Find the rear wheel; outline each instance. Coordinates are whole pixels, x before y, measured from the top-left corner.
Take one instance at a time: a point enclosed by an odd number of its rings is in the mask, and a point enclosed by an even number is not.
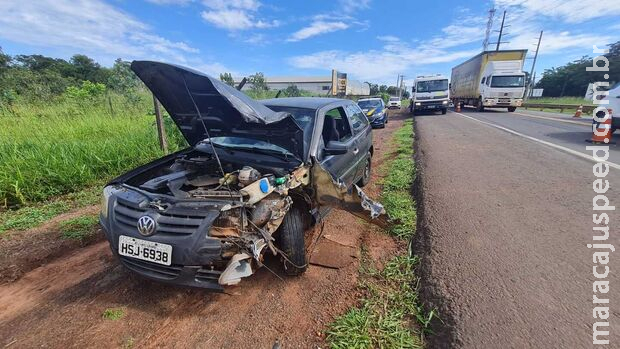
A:
[[[476,110],[479,112],[483,112],[484,110],[484,106],[481,98],[480,98],[477,103]]]
[[[516,111],[517,108],[515,107],[508,107],[507,110],[508,108],[508,112],[512,112]]]
[[[284,218],[281,225],[278,230],[277,241],[277,245],[284,255],[282,259],[285,274],[291,276],[301,275],[306,271],[307,267],[305,244],[305,225],[306,213],[297,205],[293,205]]]

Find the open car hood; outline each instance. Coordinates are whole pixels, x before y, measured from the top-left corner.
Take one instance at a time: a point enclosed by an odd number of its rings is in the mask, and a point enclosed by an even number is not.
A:
[[[287,150],[303,161],[305,148],[303,140],[303,131],[290,114],[272,110],[241,92],[217,79],[191,69],[175,65],[150,61],[132,61],[131,68],[152,92],[172,118],[189,144],[193,146],[206,138],[205,125],[211,137],[231,136],[255,139],[274,144]]]

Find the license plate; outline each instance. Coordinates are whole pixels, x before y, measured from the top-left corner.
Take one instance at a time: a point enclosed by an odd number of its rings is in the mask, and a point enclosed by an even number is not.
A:
[[[437,107],[435,105],[431,105],[427,107],[431,109]]]
[[[119,244],[118,251],[120,255],[156,263],[170,266],[171,262],[172,247],[171,245],[148,241],[131,237],[121,235],[119,238]]]

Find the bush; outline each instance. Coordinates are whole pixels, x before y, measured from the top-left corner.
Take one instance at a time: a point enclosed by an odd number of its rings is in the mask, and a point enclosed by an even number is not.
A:
[[[77,100],[84,100],[103,95],[106,90],[106,85],[99,83],[94,83],[87,80],[83,81],[80,87],[72,86],[67,87],[65,94],[69,98]]]

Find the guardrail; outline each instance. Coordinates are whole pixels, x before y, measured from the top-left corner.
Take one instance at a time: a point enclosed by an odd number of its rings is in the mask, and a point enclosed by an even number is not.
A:
[[[561,113],[565,110],[576,111],[579,107],[579,105],[569,104],[556,104],[534,103],[525,103],[521,106],[526,109],[540,109],[541,111],[544,109],[559,109]],[[596,107],[591,105],[582,105],[582,112],[584,113],[591,114]]]

